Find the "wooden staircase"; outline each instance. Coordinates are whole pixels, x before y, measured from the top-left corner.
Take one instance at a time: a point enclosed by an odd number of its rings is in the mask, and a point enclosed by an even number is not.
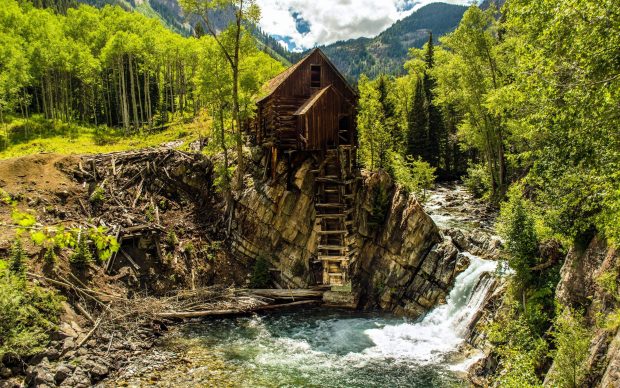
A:
[[[353,146],[342,145],[335,149],[327,150],[325,156],[316,170],[315,201],[316,218],[319,226],[318,261],[322,263],[323,272],[322,281],[324,285],[341,286],[349,285],[348,269],[357,252],[353,236],[354,230],[354,221],[355,171],[354,167],[355,155],[355,150]]]

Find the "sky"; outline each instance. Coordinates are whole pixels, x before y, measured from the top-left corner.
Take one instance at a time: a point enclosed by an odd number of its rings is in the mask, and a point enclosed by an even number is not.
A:
[[[311,48],[317,45],[329,44],[337,41],[363,37],[374,37],[398,20],[410,15],[414,11],[427,4],[440,1],[446,3],[466,5],[470,4],[473,0],[256,0],[262,11],[260,25],[263,30],[280,40],[282,44],[295,51],[299,51]]]

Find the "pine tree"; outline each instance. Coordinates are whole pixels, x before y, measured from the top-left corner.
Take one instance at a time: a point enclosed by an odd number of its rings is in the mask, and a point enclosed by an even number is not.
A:
[[[381,106],[382,114],[383,112],[384,125],[392,140],[395,149],[399,149],[403,141],[401,133],[399,129],[396,108],[392,95],[390,93],[392,86],[386,75],[381,75],[377,81],[376,87],[379,94],[378,100]]]
[[[430,163],[432,167],[438,167],[440,164],[440,157],[442,153],[441,144],[445,137],[445,129],[443,124],[443,120],[440,109],[435,105],[433,89],[435,88],[435,81],[430,72],[434,65],[434,58],[433,37],[431,32],[425,51],[424,60],[426,67],[423,78],[425,95],[427,99],[428,119],[428,145],[426,161]],[[441,163],[443,166],[446,163]]]
[[[415,158],[421,158],[427,161],[428,155],[428,118],[428,113],[426,96],[422,79],[418,79],[416,83],[416,88],[411,110],[409,112],[409,116],[407,120],[407,154]]]
[[[10,271],[17,275],[21,277],[25,277],[26,267],[25,263],[26,259],[26,255],[20,238],[19,237],[14,240],[11,250],[11,254],[9,267]]]

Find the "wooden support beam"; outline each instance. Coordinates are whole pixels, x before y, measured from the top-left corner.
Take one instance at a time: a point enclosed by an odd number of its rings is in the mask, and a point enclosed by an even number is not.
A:
[[[348,234],[349,232],[350,231],[342,230],[336,230],[334,231],[322,231],[316,232],[320,235],[337,235]]]

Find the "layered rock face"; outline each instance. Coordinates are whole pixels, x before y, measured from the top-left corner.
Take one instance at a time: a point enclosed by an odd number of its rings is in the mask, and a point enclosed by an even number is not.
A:
[[[359,255],[351,265],[353,288],[360,307],[375,308],[410,316],[417,317],[444,300],[460,267],[458,250],[449,238],[444,238],[437,227],[415,199],[398,190],[386,173],[363,176],[358,185],[356,203],[356,238]],[[282,286],[305,287],[319,282],[320,264],[313,264],[317,251],[317,227],[315,221],[313,159],[295,161],[291,179],[287,179],[285,163],[279,163],[276,173],[277,179],[266,181],[257,163],[246,191],[236,194],[237,201],[233,226],[232,247],[235,253],[254,259],[261,257],[268,259],[281,275]]]
[[[561,304],[585,311],[586,321],[594,334],[590,344],[589,355],[587,361],[587,368],[588,372],[584,386],[597,387],[613,387],[620,386],[620,331],[600,328],[598,321],[616,311],[620,306],[618,302],[618,292],[603,286],[599,279],[606,277],[612,279],[617,284],[620,267],[620,252],[606,244],[604,240],[595,236],[585,247],[575,247],[568,253],[561,271],[561,279],[556,290],[556,298]]]
[[[416,200],[396,188],[387,174],[374,174],[365,176],[357,197],[357,220],[360,255],[354,269],[354,279],[360,294],[360,304],[369,308],[378,307],[384,310],[408,316],[417,317],[436,305],[444,301],[458,272],[458,250],[449,238],[444,238],[438,228]]]
[[[302,162],[294,173],[294,178],[291,187],[287,188],[286,165],[279,163],[276,174],[281,178],[275,181],[263,179],[258,168],[253,173],[247,189],[241,193],[237,193],[232,240],[233,251],[251,259],[266,258],[281,274],[282,286],[304,287],[313,282],[310,264],[317,248],[317,230],[315,226],[314,207],[313,176],[310,172],[313,162],[309,159]]]

